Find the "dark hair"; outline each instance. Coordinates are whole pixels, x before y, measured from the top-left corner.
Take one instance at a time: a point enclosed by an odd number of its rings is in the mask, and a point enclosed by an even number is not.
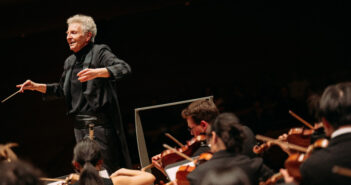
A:
[[[220,137],[224,143],[227,149],[227,151],[234,152],[241,152],[242,150],[243,141],[245,137],[243,132],[242,127],[239,123],[239,119],[232,113],[222,113],[216,118],[211,127],[211,132],[214,131],[218,137]]]
[[[82,185],[94,185],[103,184],[103,182],[98,172],[95,167],[102,158],[101,154],[100,147],[95,141],[88,138],[85,138],[78,143],[77,144],[74,149],[74,158],[73,160],[77,162],[83,167],[81,171],[80,172],[80,177],[79,184]]]
[[[237,167],[228,167],[226,168],[217,168],[209,170],[204,176],[204,177],[201,181],[200,185],[219,185],[217,184],[224,185],[250,185],[250,182],[248,177],[243,170]]]
[[[324,117],[334,128],[335,129],[339,128],[341,126],[346,125],[350,125],[351,123],[351,83],[349,82],[342,82],[344,83],[340,83],[333,85],[328,86],[324,91],[321,97],[319,106],[320,110],[320,116]]]
[[[0,162],[0,179],[1,185],[42,185],[42,183],[39,178],[41,174],[41,172],[30,164],[26,162],[19,160],[15,160],[17,161],[5,162],[7,161]]]
[[[185,119],[190,116],[191,116],[196,124],[200,124],[202,120],[206,121],[206,122],[210,123],[218,116],[219,112],[218,108],[216,106],[212,100],[204,99],[206,100],[199,100],[195,101],[188,105],[188,107],[183,110],[181,114],[184,119]]]
[[[307,104],[309,112],[309,113],[315,120],[315,122],[319,122],[320,120],[319,109],[320,95],[316,94],[314,94],[310,95],[307,99]]]

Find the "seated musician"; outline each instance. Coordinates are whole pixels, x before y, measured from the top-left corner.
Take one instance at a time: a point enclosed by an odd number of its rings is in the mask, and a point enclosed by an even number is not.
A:
[[[73,164],[78,172],[80,172],[79,177],[72,175],[68,178],[73,180],[78,180],[77,184],[83,185],[87,184],[106,185],[110,184],[121,185],[133,184],[138,185],[147,185],[153,183],[154,179],[155,179],[153,175],[149,173],[138,170],[130,170],[122,168],[118,170],[109,177],[111,178],[103,178],[99,176],[99,171],[102,167],[102,159],[101,150],[99,146],[95,141],[88,138],[85,138],[76,145],[74,149],[74,155]]]
[[[188,128],[192,136],[196,137],[202,134],[205,134],[207,129],[208,129],[213,121],[218,115],[219,111],[217,107],[212,100],[197,100],[188,105],[188,107],[183,110],[181,114],[183,118],[187,121]],[[250,157],[256,157],[252,150],[253,146],[257,143],[254,135],[251,129],[247,126],[241,125],[246,136],[243,145],[243,154],[247,155]],[[192,156],[197,156],[202,153],[210,151],[210,149],[207,145],[207,143],[203,142],[200,147]],[[162,164],[160,164],[159,160],[161,157],[160,153],[152,158],[152,162],[159,170],[163,172]],[[235,117],[237,123],[239,123],[239,118]]]
[[[241,154],[243,146],[243,142],[245,137],[243,131],[242,126],[238,123],[235,115],[230,113],[221,113],[215,120],[210,127],[207,132],[208,139],[213,157],[206,162],[198,166],[195,170],[190,173],[187,177],[191,185],[199,185],[201,180],[208,171],[212,169],[216,169],[232,167],[238,167],[242,169],[247,175],[250,180],[250,184],[258,184],[259,180],[265,180],[273,174],[273,171],[263,164],[263,160],[257,157],[255,158],[249,158],[248,156]]]
[[[102,168],[102,163],[103,165],[101,150],[99,145],[95,141],[88,138],[84,138],[84,139],[77,143],[74,149],[73,156],[73,160],[72,162],[76,170],[80,173],[79,176],[71,175],[67,177],[73,181],[79,181],[75,184],[83,185],[86,184],[109,185],[113,184],[111,179],[104,178],[100,177],[99,172]]]
[[[189,130],[191,135],[195,137],[199,136],[201,134],[205,134],[206,130],[211,122],[215,119],[219,112],[216,106],[213,102],[212,100],[200,100],[192,102],[187,108],[185,108],[181,113],[183,118],[186,119]],[[206,143],[207,142],[203,142],[200,147],[196,150],[192,156],[197,156],[201,154],[202,153],[207,152],[210,150]],[[161,154],[159,154],[152,157],[152,162],[155,166],[157,168],[161,171],[163,172],[162,164],[159,161],[161,157]]]
[[[300,183],[308,185],[326,185],[335,184],[342,185],[351,184],[351,178],[332,172],[333,167],[338,166],[346,168],[351,168],[351,148],[350,150],[351,142],[351,82],[345,82],[334,85],[329,85],[324,91],[320,100],[319,107],[320,115],[322,118],[324,128],[326,135],[330,137],[330,139],[328,147],[313,152],[300,167],[302,178]],[[285,177],[286,182],[292,182],[296,180],[288,175],[287,170],[281,170],[281,172]]]

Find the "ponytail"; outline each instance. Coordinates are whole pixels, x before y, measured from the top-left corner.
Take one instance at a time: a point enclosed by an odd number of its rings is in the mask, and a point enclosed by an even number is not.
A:
[[[88,139],[84,139],[78,143],[77,144],[74,149],[74,156],[73,161],[77,162],[79,165],[83,167],[80,171],[81,172],[80,176],[79,185],[103,185],[103,181],[98,172],[96,168],[96,166],[100,163],[98,162],[102,159],[101,154],[100,148],[96,141]]]
[[[85,162],[83,169],[81,171],[79,183],[79,185],[103,185],[103,182],[98,172],[95,167],[90,163],[92,162]]]

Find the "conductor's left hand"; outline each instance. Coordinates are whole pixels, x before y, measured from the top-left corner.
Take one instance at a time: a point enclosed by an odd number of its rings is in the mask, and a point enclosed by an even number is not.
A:
[[[110,75],[107,69],[105,68],[99,68],[91,69],[93,68],[88,68],[81,71],[77,74],[78,78],[78,79],[80,82],[84,82],[97,78],[108,78]]]

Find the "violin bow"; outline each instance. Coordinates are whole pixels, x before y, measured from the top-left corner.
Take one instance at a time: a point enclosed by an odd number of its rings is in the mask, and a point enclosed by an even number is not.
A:
[[[337,166],[335,166],[332,168],[332,172],[337,174],[342,175],[349,177],[351,177],[351,170],[350,168],[346,168],[339,166],[335,165]]]
[[[40,180],[43,181],[47,181],[56,182],[63,181],[63,185],[67,185],[72,184],[79,180],[79,176],[76,176],[76,174],[70,174],[66,179],[52,178],[41,177]]]
[[[275,139],[268,137],[260,135],[256,135],[256,139],[259,140],[263,141],[268,142],[268,141],[273,143],[276,144],[281,145],[279,144],[289,147],[289,148],[297,151],[306,153],[307,152],[307,148],[292,144],[285,142],[283,142],[277,139]]]
[[[293,112],[294,111],[289,110],[289,114],[290,114],[295,118],[304,124],[311,129],[314,129],[314,127],[309,123],[299,116]]]
[[[170,134],[169,133],[165,133],[165,137],[166,136],[177,144],[181,147],[184,147],[184,145],[178,140]]]
[[[164,147],[171,150],[180,156],[186,159],[187,160],[192,161],[190,162],[195,162],[193,161],[195,160],[190,157],[180,152],[166,144],[163,144],[163,148]]]
[[[65,179],[51,178],[41,177],[40,180],[43,181],[49,181],[56,182],[61,181],[65,181]]]

